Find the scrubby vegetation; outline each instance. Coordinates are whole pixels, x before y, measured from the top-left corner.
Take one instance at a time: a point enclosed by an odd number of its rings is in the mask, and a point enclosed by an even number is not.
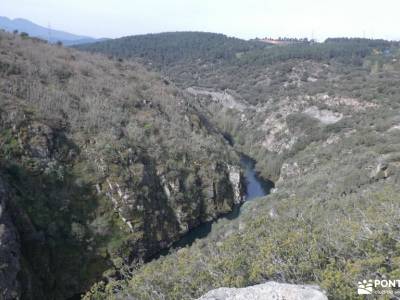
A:
[[[152,299],[193,299],[211,289],[222,286],[240,287],[272,280],[297,283],[314,283],[324,288],[331,299],[360,299],[356,294],[356,281],[365,278],[397,278],[399,274],[399,243],[398,212],[400,169],[399,153],[400,135],[399,103],[400,97],[400,78],[398,74],[400,57],[398,43],[379,40],[353,39],[328,39],[325,43],[252,48],[217,63],[202,60],[182,61],[157,66],[164,74],[195,95],[209,119],[232,140],[235,148],[255,158],[263,175],[276,181],[276,191],[264,199],[246,205],[245,211],[236,222],[220,222],[209,237],[135,270],[130,279],[97,284],[86,296],[90,300],[102,297]],[[151,68],[152,57],[139,57]],[[107,51],[94,45],[91,51]],[[135,58],[133,49],[128,56]],[[109,55],[119,55],[110,50]],[[152,36],[154,43],[158,36]]]
[[[382,130],[373,116],[384,115],[383,111],[379,110],[358,116],[344,126],[329,126],[326,130],[337,137],[326,140],[317,140],[309,143],[286,159],[275,192],[264,199],[247,204],[240,218],[235,222],[221,222],[207,239],[197,241],[192,247],[179,250],[169,256],[150,263],[135,272],[130,280],[113,282],[105,286],[98,285],[87,298],[105,297],[151,299],[193,299],[211,289],[223,286],[241,287],[271,280],[286,282],[318,284],[327,291],[330,299],[362,299],[355,294],[357,281],[364,278],[397,278],[399,274],[399,233],[398,222],[400,169],[399,152],[400,135],[398,129],[389,129],[398,122],[398,110],[385,115],[389,126]]]
[[[190,95],[183,92],[156,74],[148,72],[137,63],[110,60],[100,55],[92,55],[46,43],[24,36],[0,33],[0,156],[1,176],[10,186],[15,195],[11,204],[13,216],[21,241],[21,296],[25,299],[64,299],[87,290],[95,282],[103,278],[124,276],[122,266],[148,258],[177,239],[191,228],[230,210],[236,202],[233,183],[229,181],[229,171],[240,162],[220,133],[197,108]]]
[[[21,262],[22,297],[30,299],[65,298],[89,289],[86,299],[193,299],[213,288],[224,286],[240,287],[270,280],[318,284],[334,299],[357,299],[356,282],[365,278],[397,278],[400,274],[399,230],[400,132],[400,52],[398,43],[379,40],[353,39],[329,39],[325,42],[275,47],[254,41],[248,42],[214,34],[191,32],[130,37],[81,47],[92,52],[103,52],[111,58],[54,46],[23,36],[0,33],[0,175],[8,181],[15,195],[12,209],[21,240]],[[276,189],[268,197],[245,205],[243,214],[235,221],[220,221],[207,238],[147,263],[142,263],[191,228],[230,210],[235,202],[229,171],[239,162],[235,151],[245,153],[256,159],[261,175],[276,181]],[[145,63],[148,69],[162,71],[162,76],[148,71],[134,60]]]
[[[220,235],[200,241],[190,248],[186,248],[142,267],[128,282],[112,282],[106,287],[98,285],[93,293],[87,293],[87,299],[108,298],[117,291],[121,290],[114,298],[121,299],[131,298],[136,299],[192,299],[198,297],[211,289],[224,286],[241,287],[271,280],[286,282],[318,284],[328,292],[330,299],[362,299],[354,293],[357,281],[372,276],[379,278],[394,278],[399,275],[398,228],[398,216],[392,208],[398,208],[397,193],[393,185],[378,192],[367,191],[361,196],[347,196],[321,201],[292,197],[275,201],[269,197],[269,203],[250,210],[249,215],[227,236]],[[275,216],[269,215],[273,206]],[[325,214],[323,210],[329,210],[330,214]]]

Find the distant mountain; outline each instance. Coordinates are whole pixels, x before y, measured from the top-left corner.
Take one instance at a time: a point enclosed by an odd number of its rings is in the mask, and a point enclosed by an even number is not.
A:
[[[25,32],[31,36],[40,38],[46,40],[51,43],[55,43],[61,41],[65,45],[69,46],[70,45],[93,43],[93,42],[105,40],[106,39],[97,39],[90,37],[77,35],[66,32],[55,30],[50,29],[36,24],[28,20],[19,18],[13,20],[6,17],[0,17],[0,28],[10,32],[17,30],[20,32]]]

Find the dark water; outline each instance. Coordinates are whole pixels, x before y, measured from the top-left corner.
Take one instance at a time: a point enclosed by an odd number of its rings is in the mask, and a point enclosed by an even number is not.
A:
[[[259,177],[255,170],[255,161],[247,156],[243,155],[241,157],[241,163],[245,170],[245,174],[244,174],[246,182],[246,201],[249,201],[255,198],[264,196],[270,193],[270,191],[274,186],[273,182],[269,181],[270,180],[265,180]]]
[[[269,194],[271,190],[274,186],[273,182],[260,178],[257,174],[255,170],[255,161],[247,156],[243,155],[241,157],[241,164],[244,169],[244,173],[246,188],[246,192],[245,197],[246,201],[250,201],[255,199]],[[206,237],[210,233],[212,229],[212,225],[214,221],[210,221],[202,224],[199,226],[191,230],[179,240],[173,244],[171,248],[182,248],[191,245],[196,239],[200,239]],[[220,217],[226,219],[231,220],[235,219],[240,215],[241,211],[241,206],[237,205],[232,211],[227,214]],[[160,255],[165,255],[170,251],[166,249],[161,252]]]

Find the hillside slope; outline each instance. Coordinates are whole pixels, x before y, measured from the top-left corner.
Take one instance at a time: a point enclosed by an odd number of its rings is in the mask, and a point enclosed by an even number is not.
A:
[[[147,71],[137,63],[123,63],[61,47],[48,45],[37,40],[0,32],[0,184],[0,193],[10,195],[1,201],[0,222],[7,230],[0,234],[5,259],[14,257],[14,265],[5,262],[11,269],[0,269],[0,287],[23,299],[64,299],[88,290],[91,285],[102,278],[123,278],[130,272],[124,266],[147,259],[176,240],[191,228],[227,212],[243,200],[238,157],[220,133],[194,104],[190,95],[181,91],[158,75]],[[10,282],[3,282],[3,274],[8,274]]]
[[[226,47],[226,56],[216,60],[209,59],[217,51],[223,51],[223,44],[221,40],[217,43],[210,42],[206,39],[201,40],[203,44],[196,58],[190,56],[192,44],[187,42],[187,33],[174,33],[176,46],[183,53],[189,52],[173,58],[168,62],[158,59],[170,45],[170,41],[166,42],[164,34],[147,35],[146,51],[142,53],[135,44],[140,40],[140,36],[78,46],[81,49],[123,58],[129,58],[143,61],[148,68],[159,70],[179,86],[195,96],[203,105],[203,110],[209,111],[215,125],[236,141],[236,147],[255,158],[264,176],[273,179],[278,179],[281,164],[285,157],[303,146],[311,138],[317,137],[314,132],[304,139],[298,139],[298,133],[291,134],[285,118],[294,113],[304,113],[312,117],[325,118],[324,122],[351,114],[353,110],[367,110],[372,100],[385,99],[385,105],[397,96],[399,92],[396,87],[398,77],[393,68],[397,66],[396,58],[399,50],[399,43],[382,40],[331,38],[322,43],[316,43],[282,46],[260,46],[240,39],[241,51],[236,47]],[[189,33],[191,37],[200,33]]]
[[[194,60],[189,63],[166,64],[161,67],[164,73],[194,96],[209,113],[211,122],[232,139],[235,148],[256,158],[263,175],[276,181],[276,191],[264,199],[247,204],[240,218],[232,222],[220,222],[213,235],[137,269],[130,279],[97,284],[87,298],[194,299],[212,289],[220,287],[241,287],[273,280],[281,282],[318,284],[327,291],[330,299],[362,299],[355,294],[357,282],[366,278],[397,278],[400,272],[399,231],[400,133],[400,76],[400,54],[398,43],[378,40],[352,39],[329,39],[325,43],[292,47],[273,47],[248,51],[234,58],[209,64]]]
[[[332,62],[339,62],[350,67],[358,67],[363,64],[363,59],[375,51],[382,52],[387,51],[392,47],[398,47],[398,43],[380,40],[333,38],[329,39],[322,43],[316,43],[281,46],[273,46],[255,41],[248,41],[227,37],[221,34],[216,34],[192,32],[177,32],[128,37],[85,45],[79,45],[75,47],[85,51],[101,53],[118,58],[127,58],[139,60],[149,68],[159,70],[181,87],[186,88],[192,86],[211,88],[219,90],[229,89],[235,91],[244,99],[252,104],[264,103],[266,95],[275,94],[283,90],[283,95],[289,91],[283,85],[286,76],[296,64],[292,62],[298,60],[302,61],[307,60],[324,64]],[[303,77],[297,78],[301,83],[307,83],[309,76],[312,81],[312,74],[305,73]]]
[[[92,44],[80,45],[76,48],[92,52],[99,52],[114,56],[118,58],[142,58],[143,62],[165,70],[164,66],[175,67],[184,64],[192,63],[196,61],[200,63],[219,63],[228,60],[235,59],[240,53],[252,50],[265,48],[269,45],[255,41],[247,41],[236,38],[226,36],[221,34],[202,32],[167,32],[165,33],[130,36]]]

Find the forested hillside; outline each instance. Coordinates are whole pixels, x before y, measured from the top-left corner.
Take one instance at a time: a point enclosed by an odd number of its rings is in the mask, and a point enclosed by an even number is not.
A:
[[[381,40],[334,38],[328,39],[322,43],[306,43],[281,46],[273,46],[255,41],[246,41],[215,34],[178,32],[128,37],[91,44],[77,46],[78,49],[94,52],[99,52],[120,59],[128,58],[141,61],[150,69],[160,71],[169,77],[180,87],[198,86],[220,90],[230,89],[235,91],[248,102],[254,104],[265,102],[262,96],[275,94],[283,89],[286,94],[285,78],[299,62],[308,61],[327,65],[340,63],[341,68],[350,70],[362,67],[365,58],[372,54],[381,53],[385,57],[398,50],[398,43]],[[311,70],[306,70],[301,78],[294,78],[302,83],[307,83]],[[313,85],[318,86],[319,82]]]
[[[53,46],[26,36],[0,32],[0,216],[1,228],[0,287],[7,299],[66,299],[86,291],[98,280],[110,278],[124,278],[132,265],[148,259],[197,225],[229,211],[243,200],[238,157],[217,129],[196,106],[191,95],[180,90],[159,75],[147,71],[137,63],[112,60],[100,55],[92,55],[59,46]]]
[[[183,62],[190,63],[203,63],[238,64],[260,64],[264,65],[279,61],[285,61],[291,59],[311,59],[320,61],[334,59],[346,62],[360,63],[361,59],[370,54],[374,50],[384,50],[397,45],[397,42],[391,42],[383,40],[373,40],[357,38],[330,38],[321,44],[315,42],[291,44],[283,46],[275,46],[255,40],[246,41],[221,34],[197,32],[170,32],[168,33],[152,34],[132,36],[89,44],[76,46],[77,48],[92,52],[100,52],[119,58],[140,58],[149,63],[154,64],[158,67],[175,67]]]
[[[167,32],[169,33],[150,34],[119,38],[111,41],[99,42],[92,45],[88,44],[77,47],[92,52],[101,52],[119,58],[142,58],[145,62],[149,62],[158,67],[165,66],[174,66],[182,62],[190,63],[198,60],[204,63],[208,62],[213,63],[217,63],[223,61],[230,61],[236,58],[240,53],[252,50],[267,48],[267,44],[255,41],[248,42],[240,39],[226,36],[222,34],[199,32]]]
[[[243,215],[236,221],[219,223],[213,235],[137,269],[129,279],[97,283],[86,298],[194,299],[211,289],[223,286],[241,287],[272,280],[284,282],[317,284],[327,291],[330,299],[362,299],[355,294],[357,281],[367,278],[396,278],[400,275],[399,224],[400,140],[400,53],[398,43],[379,40],[355,39],[330,39],[320,44],[278,46],[246,49],[215,63],[198,60],[163,64],[155,63],[168,78],[193,95],[214,125],[233,141],[234,148],[255,158],[262,175],[275,181],[277,186],[273,193],[262,200],[246,204]],[[135,49],[130,49],[129,58],[146,62],[147,67],[152,68],[152,57],[135,56]],[[108,52],[97,44],[88,49],[124,59],[128,57],[112,51]]]

